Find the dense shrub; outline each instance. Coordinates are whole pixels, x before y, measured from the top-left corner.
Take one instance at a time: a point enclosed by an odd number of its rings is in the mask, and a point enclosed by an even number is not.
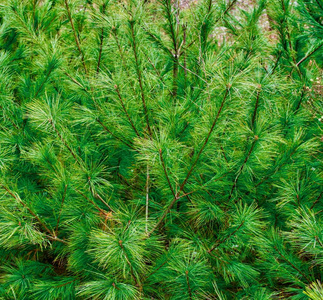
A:
[[[255,0],[246,10],[240,9],[236,0],[202,0],[183,9],[178,1],[38,0],[2,0],[0,4],[0,257],[0,299],[310,299],[323,299],[322,275],[323,259],[322,145],[323,139],[322,124],[323,0]]]

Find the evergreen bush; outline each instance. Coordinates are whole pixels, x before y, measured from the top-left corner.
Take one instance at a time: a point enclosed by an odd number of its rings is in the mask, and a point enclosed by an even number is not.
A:
[[[323,299],[323,196],[322,142],[323,102],[322,72],[323,62],[323,0],[257,0],[244,10],[237,0],[201,0],[185,8],[176,0],[124,0],[2,0],[0,4],[0,246],[0,299],[131,299]]]

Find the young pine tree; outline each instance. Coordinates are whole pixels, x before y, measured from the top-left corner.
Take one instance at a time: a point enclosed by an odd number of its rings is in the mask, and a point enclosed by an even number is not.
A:
[[[185,7],[177,0],[144,1],[80,0],[2,0],[0,7],[0,299],[104,299],[109,300],[148,299],[322,299],[323,291],[323,187],[322,149],[323,135],[323,77],[323,0],[257,0],[241,9],[237,0],[202,0]]]

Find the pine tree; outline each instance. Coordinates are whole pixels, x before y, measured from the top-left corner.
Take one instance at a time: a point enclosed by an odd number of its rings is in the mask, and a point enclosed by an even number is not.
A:
[[[257,0],[243,10],[237,0],[201,0],[184,8],[179,1],[48,0],[2,0],[0,4],[0,260],[0,299],[7,299],[255,299],[322,299],[323,291],[323,170],[322,166],[323,118],[323,0]]]

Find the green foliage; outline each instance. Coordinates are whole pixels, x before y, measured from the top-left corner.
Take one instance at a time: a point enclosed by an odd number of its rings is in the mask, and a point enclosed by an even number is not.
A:
[[[315,300],[322,299],[323,295],[323,288],[320,282],[316,281],[318,282],[313,282],[312,284],[307,287],[306,286],[306,291],[304,292],[310,299]]]
[[[323,170],[322,166],[323,118],[323,25],[323,0],[256,0],[247,9],[240,8],[237,0],[202,0],[184,7],[180,1],[44,0],[2,0],[0,6],[0,299],[104,299],[108,300],[149,299],[322,299],[323,263]]]

